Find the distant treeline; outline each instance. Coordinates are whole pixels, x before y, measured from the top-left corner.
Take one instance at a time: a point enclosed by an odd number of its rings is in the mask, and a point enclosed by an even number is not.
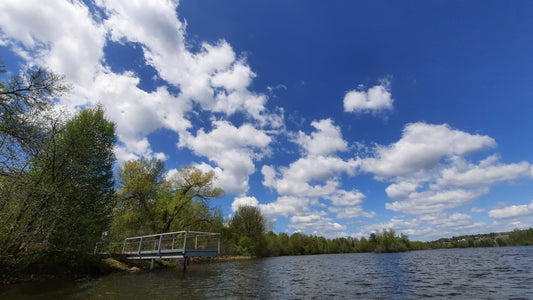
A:
[[[407,251],[411,249],[411,243],[406,235],[402,234],[398,235],[393,229],[384,229],[380,232],[373,233],[367,238],[358,239],[353,237],[328,239],[324,237],[296,232],[292,234],[282,233],[277,234],[271,231],[267,232],[266,220],[257,207],[244,206],[239,208],[232,220],[229,222],[229,226],[223,229],[223,255],[247,255],[263,257],[268,256],[302,255],[371,252],[382,253]]]
[[[442,238],[435,241],[423,243],[426,249],[449,248],[463,248],[486,247],[511,246],[518,246],[533,245],[533,228],[522,230],[516,229],[511,232],[494,233],[471,235],[466,235],[449,238]]]
[[[409,250],[410,242],[407,236],[402,234],[398,235],[391,229],[385,229],[381,232],[370,234],[368,239],[364,237],[360,239],[350,237],[342,238],[327,239],[323,237],[308,235],[298,232],[291,235],[284,233],[276,234],[272,232],[268,232],[265,236],[266,248],[269,256],[288,255],[324,254],[345,253],[370,252],[382,253],[393,252],[401,252]]]
[[[363,237],[359,239],[351,237],[328,239],[324,237],[297,232],[290,235],[286,233],[277,234],[271,231],[266,232],[266,220],[257,207],[240,207],[233,219],[229,222],[229,226],[223,229],[223,255],[248,255],[261,257],[270,256],[302,255],[346,253],[362,253],[366,252],[383,253],[450,248],[496,247],[501,246],[514,246],[533,245],[533,228],[522,230],[517,229],[511,232],[468,235],[449,238],[443,238],[431,242],[410,241],[406,234],[398,234],[392,229],[384,229],[380,232],[373,233],[367,238]]]

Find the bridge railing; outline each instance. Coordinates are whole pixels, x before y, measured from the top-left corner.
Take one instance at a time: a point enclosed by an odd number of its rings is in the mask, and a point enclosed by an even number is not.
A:
[[[148,235],[128,238],[123,242],[122,253],[128,255],[136,255],[141,256],[144,254],[157,255],[161,256],[169,253],[186,256],[188,251],[193,256],[204,251],[216,252],[217,256],[220,252],[220,234],[216,233],[192,231],[180,231],[174,232]]]

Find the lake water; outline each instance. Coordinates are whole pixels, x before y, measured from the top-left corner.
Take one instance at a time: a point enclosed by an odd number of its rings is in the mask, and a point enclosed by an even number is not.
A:
[[[533,246],[521,247],[434,250],[389,254],[347,254],[282,257],[191,265],[185,273],[180,268],[133,274],[115,274],[97,279],[72,281],[54,281],[38,284],[26,284],[5,288],[0,293],[0,299],[207,299],[245,299],[250,298],[273,299],[415,299],[432,297],[466,299],[533,299]]]

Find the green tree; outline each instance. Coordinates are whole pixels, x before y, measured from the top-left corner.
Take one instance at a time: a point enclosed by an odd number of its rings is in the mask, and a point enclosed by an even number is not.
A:
[[[220,197],[223,193],[222,189],[214,187],[215,176],[214,172],[205,172],[193,167],[184,167],[166,180],[163,185],[163,191],[159,201],[156,204],[157,214],[161,216],[158,220],[158,230],[162,232],[172,231],[178,229],[184,229],[205,230],[207,225],[212,223],[213,219],[213,213],[209,207],[208,200],[214,199]],[[214,218],[219,220],[220,216]]]
[[[113,166],[115,159],[113,150],[116,141],[115,124],[106,119],[102,105],[82,110],[72,119],[67,122],[64,131],[59,137],[57,144],[47,151],[53,153],[45,154],[44,164],[48,164],[47,159],[51,159],[57,165],[51,170],[56,170],[56,174],[49,174],[50,184],[58,183],[62,185],[58,195],[61,206],[55,222],[55,230],[51,235],[50,242],[63,245],[63,247],[87,249],[100,237],[101,233],[108,230],[115,201]]]
[[[403,234],[398,236],[393,229],[383,229],[383,232],[372,233],[370,236],[369,241],[373,246],[373,252],[381,253],[394,252],[401,252],[409,250],[409,241],[407,236]]]
[[[117,205],[114,209],[112,231],[116,240],[132,236],[173,231],[190,230],[220,230],[222,226],[222,218],[220,212],[215,212],[208,206],[208,200],[220,197],[223,193],[222,189],[214,187],[215,177],[214,172],[203,172],[198,169],[190,167],[181,168],[170,176],[166,173],[163,161],[142,158],[125,162],[118,170],[119,185]]]
[[[268,256],[277,256],[281,255],[281,243],[279,237],[274,232],[270,231],[266,234],[265,238],[268,251],[267,250]]]
[[[56,119],[47,116],[55,98],[64,94],[69,88],[63,83],[63,77],[38,67],[28,69],[5,82],[0,82],[0,253],[9,255],[17,251],[28,237],[37,235],[32,233],[36,228],[27,225],[29,212],[35,213],[34,207],[40,202],[36,185],[41,179],[35,177],[35,158],[43,152],[45,145],[60,122]],[[0,73],[6,73],[3,64],[0,68]]]
[[[90,249],[109,224],[111,209],[114,203],[113,175],[112,168],[114,160],[113,149],[116,137],[114,124],[105,119],[103,108],[99,106],[91,109],[85,109],[66,122],[55,118],[50,118],[46,133],[40,142],[41,148],[39,152],[29,156],[27,167],[15,177],[6,176],[1,183],[9,182],[10,186],[18,186],[17,190],[9,190],[7,185],[2,185],[7,191],[6,220],[11,224],[4,239],[3,247],[7,253],[15,253],[35,244],[40,244],[47,249],[83,251]]]
[[[290,254],[289,249],[289,235],[286,233],[283,232],[278,234],[278,238],[280,245],[280,255],[288,255]]]
[[[296,232],[291,235],[290,234],[288,246],[290,256],[291,255],[305,255],[306,253],[306,246],[305,248],[306,240],[306,235],[300,232]]]
[[[113,220],[112,231],[120,240],[126,237],[154,233],[158,233],[156,224],[155,207],[162,184],[163,184],[165,171],[163,162],[158,160],[141,158],[141,159],[127,161],[117,169],[118,184],[119,188],[117,192],[118,201],[113,213]]]
[[[514,231],[510,233],[509,238],[510,242],[514,245],[521,245],[519,246],[526,245],[533,245],[533,228],[529,228],[531,229],[523,230],[515,229]]]
[[[267,254],[267,247],[265,238],[265,234],[267,229],[267,223],[266,219],[258,208],[253,206],[240,206],[237,210],[234,216],[229,223],[229,227],[233,235],[236,245],[237,251],[239,254],[256,256],[263,256]]]

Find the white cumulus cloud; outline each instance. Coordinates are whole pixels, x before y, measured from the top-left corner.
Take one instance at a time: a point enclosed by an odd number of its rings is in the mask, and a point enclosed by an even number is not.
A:
[[[496,146],[496,142],[491,137],[480,135],[474,135],[461,131],[450,128],[447,124],[440,125],[436,125],[424,123],[413,123],[408,125],[404,128],[402,137],[399,141],[388,146],[378,146],[375,150],[375,157],[368,158],[362,160],[362,169],[380,176],[399,176],[411,174],[421,170],[432,168],[438,164],[443,157],[457,155],[465,155],[472,152]]]
[[[386,203],[385,207],[390,210],[413,215],[433,214],[456,208],[472,202],[479,197],[488,194],[491,185],[521,178],[528,177],[531,167],[529,163],[524,161],[519,163],[506,164],[499,162],[499,156],[492,155],[476,163],[470,162],[466,157],[467,155],[496,146],[496,142],[488,136],[472,134],[455,129],[446,124],[438,125],[423,123],[414,123],[406,125],[400,140],[389,145],[384,146],[378,145],[370,156],[357,159],[361,166],[360,170],[374,174],[377,179],[393,181],[385,190],[392,202]]]
[[[340,128],[334,125],[332,120],[326,119],[310,123],[316,130],[309,134],[300,131],[294,140],[301,148],[303,156],[287,166],[272,166],[266,165],[262,167],[261,171],[264,177],[263,184],[268,187],[273,188],[279,195],[278,200],[261,206],[264,213],[270,216],[282,215],[291,217],[291,225],[294,229],[305,231],[309,229],[307,223],[302,221],[311,216],[321,216],[320,221],[316,225],[322,224],[325,233],[326,226],[338,227],[338,223],[327,221],[332,218],[322,216],[334,214],[340,219],[347,219],[359,217],[371,218],[375,216],[375,212],[365,212],[362,206],[365,195],[356,189],[348,191],[341,187],[341,175],[355,176],[360,163],[355,159],[343,159],[337,156],[337,152],[348,151],[348,144],[342,137]],[[343,228],[335,228],[337,233]]]
[[[359,89],[347,92],[344,97],[344,112],[350,112],[362,113],[369,112],[375,112],[393,109],[393,99],[390,92],[390,82],[386,79],[381,81],[381,84],[372,87],[365,91],[361,85]]]
[[[215,163],[219,168],[213,168],[218,175],[219,185],[228,193],[243,194],[248,190],[248,182],[249,176],[255,172],[255,166],[254,161],[261,159],[267,152],[272,138],[265,133],[248,124],[237,127],[226,121],[214,121],[215,128],[212,131],[207,133],[202,129],[198,130],[195,136],[186,132],[180,136],[179,147],[186,147],[194,151],[195,155],[207,157],[211,161]]]
[[[510,218],[520,217],[525,216],[533,216],[533,201],[528,205],[513,205],[498,209],[493,209],[489,211],[489,217],[497,219]]]
[[[232,203],[231,207],[233,212],[235,212],[242,206],[250,206],[257,207],[259,203],[258,204],[258,200],[254,197],[236,197]]]
[[[529,163],[524,161],[519,163],[507,164],[498,163],[499,156],[491,156],[482,161],[477,165],[469,164],[465,162],[457,163],[441,172],[441,176],[437,181],[437,185],[450,186],[473,187],[490,184],[498,182],[513,180],[519,177],[524,177],[528,176],[530,165]]]
[[[299,231],[309,231],[316,235],[323,236],[333,237],[346,236],[345,232],[347,227],[336,222],[332,219],[324,216],[320,214],[309,214],[296,216],[291,217],[291,223],[290,227],[298,230]]]
[[[327,155],[332,154],[338,151],[347,151],[347,143],[343,138],[339,127],[334,125],[332,119],[324,119],[319,121],[314,121],[310,124],[317,130],[309,135],[307,135],[300,131],[296,140],[297,143],[310,155]]]

